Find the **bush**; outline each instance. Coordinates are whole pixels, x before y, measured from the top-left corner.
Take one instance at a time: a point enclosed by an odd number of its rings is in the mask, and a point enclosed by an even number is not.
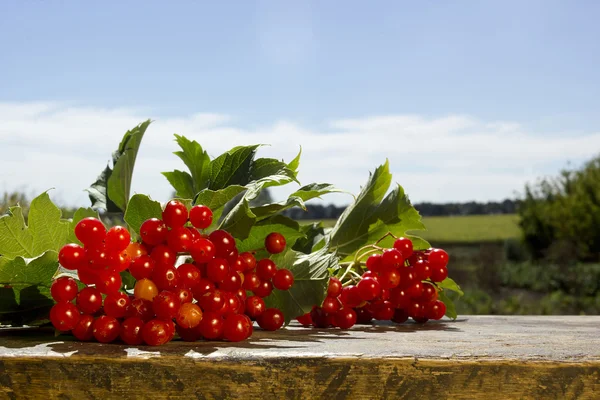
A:
[[[520,224],[523,231],[524,241],[535,259],[546,258],[562,264],[578,261],[596,261],[600,259],[600,156],[586,163],[580,170],[564,170],[559,177],[542,179],[534,185],[527,185],[525,189],[525,197],[519,206]]]

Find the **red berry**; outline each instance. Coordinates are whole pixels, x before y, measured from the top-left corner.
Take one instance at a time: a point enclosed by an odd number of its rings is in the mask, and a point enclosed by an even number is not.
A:
[[[381,254],[373,254],[367,258],[366,265],[367,269],[376,273],[377,273],[381,271],[383,267],[383,263],[382,256]]]
[[[86,264],[85,264],[77,270],[78,279],[83,283],[87,285],[90,285],[95,284],[98,278],[98,271],[92,269]]]
[[[199,329],[201,334],[205,339],[210,340],[220,339],[223,335],[224,323],[223,317],[213,312],[205,312],[201,321],[199,325]]]
[[[321,307],[313,307],[310,314],[310,317],[313,325],[318,328],[327,328],[334,324],[334,314],[330,314],[325,312]]]
[[[86,287],[79,292],[76,297],[76,304],[78,308],[82,313],[87,314],[95,314],[102,306],[102,293],[96,288],[90,287]]]
[[[69,302],[64,301],[56,304],[51,308],[50,315],[50,320],[56,329],[60,331],[69,331],[75,328],[78,323],[80,318],[80,314],[78,308],[73,304]]]
[[[223,292],[217,289],[210,292],[205,293],[203,296],[198,299],[198,301],[204,312],[205,311],[217,312],[225,306],[225,296]]]
[[[180,265],[177,269],[177,277],[178,287],[190,289],[195,286],[200,282],[201,276],[200,270],[196,266],[192,264],[187,263]]]
[[[438,297],[438,293],[436,287],[432,284],[428,282],[423,282],[422,285],[422,295],[420,299],[421,300],[425,303],[429,303],[435,301]]]
[[[148,252],[146,248],[143,244],[135,242],[131,242],[128,246],[125,251],[131,260],[135,260],[137,257],[148,254]]]
[[[192,207],[190,211],[189,216],[190,221],[193,226],[199,229],[205,229],[209,227],[212,223],[213,219],[213,214],[209,207],[202,205],[197,205]]]
[[[332,297],[337,297],[341,294],[342,290],[342,285],[341,281],[337,278],[335,277],[331,277],[329,281],[327,292],[327,296]]]
[[[393,317],[395,309],[393,304],[389,301],[378,300],[378,301],[371,303],[371,310],[372,314],[375,319],[384,321],[389,320]]]
[[[225,291],[231,292],[235,292],[242,287],[242,280],[239,275],[237,271],[230,271],[223,281],[219,283],[219,288]]]
[[[69,302],[73,300],[77,295],[78,291],[78,287],[76,282],[72,277],[64,276],[57,279],[52,283],[51,288],[51,295],[53,299],[57,302],[65,301]]]
[[[142,331],[142,337],[145,344],[152,346],[157,346],[162,345],[166,343],[170,340],[172,334],[171,332],[172,326],[171,328],[172,322],[170,321],[166,321],[158,319],[153,319],[143,325]]]
[[[357,316],[355,311],[351,308],[344,308],[334,313],[334,322],[336,326],[342,329],[348,329],[355,325],[357,320]]]
[[[235,240],[229,233],[223,230],[214,230],[209,236],[209,240],[214,244],[216,251],[216,257],[225,258],[234,250],[236,245]]]
[[[230,314],[225,317],[223,329],[223,337],[227,340],[231,342],[238,342],[246,339],[250,337],[253,331],[252,324],[249,318],[244,315],[240,314]]]
[[[415,267],[406,267],[400,269],[401,277],[400,283],[399,287],[406,288],[414,284],[414,283],[419,281],[417,274],[414,268]]]
[[[389,299],[396,308],[407,308],[410,303],[410,298],[404,289],[399,288],[395,288],[390,290],[390,297]]]
[[[405,289],[407,295],[412,299],[420,299],[423,294],[423,286],[421,282],[415,282],[415,283]]]
[[[121,327],[117,319],[106,315],[102,315],[94,321],[93,325],[92,323],[93,334],[96,340],[101,343],[109,343],[115,341],[119,335]]]
[[[237,272],[242,272],[246,270],[246,263],[244,259],[240,256],[238,255],[235,260],[234,259],[232,263],[230,263],[231,270],[232,269]]]
[[[159,245],[154,247],[150,254],[151,258],[155,261],[157,265],[170,266],[174,266],[177,258],[177,253],[170,248],[164,245]]]
[[[382,262],[383,268],[398,268],[403,265],[404,259],[402,253],[396,249],[388,249],[383,252],[382,257]]]
[[[252,253],[248,252],[244,252],[239,255],[239,256],[244,262],[245,267],[243,271],[247,271],[252,270],[257,266],[257,262],[256,259]]]
[[[184,204],[176,200],[172,200],[167,203],[162,213],[162,219],[167,226],[173,229],[174,228],[183,227],[186,223],[188,219],[188,213],[187,208]]]
[[[201,326],[199,325],[194,328],[182,328],[181,326],[177,325],[176,326],[176,330],[178,334],[183,341],[190,342],[194,342],[198,340],[202,337],[199,327]]]
[[[441,249],[433,249],[428,256],[428,261],[433,271],[434,270],[447,266],[449,259],[447,252]]]
[[[203,317],[202,311],[198,305],[190,303],[182,304],[176,316],[177,325],[183,328],[189,329],[197,327],[200,323]]]
[[[262,298],[268,297],[271,293],[273,289],[273,284],[269,281],[261,281],[258,287],[252,291],[254,294]]]
[[[92,340],[93,336],[93,326],[94,318],[90,315],[85,314],[81,315],[77,324],[72,330],[71,332],[76,339],[80,341],[88,341]]]
[[[171,320],[176,317],[179,311],[181,305],[179,299],[174,293],[169,291],[163,290],[158,295],[154,297],[153,302],[153,310],[156,315],[158,319]]]
[[[408,238],[404,237],[400,237],[394,242],[393,247],[398,250],[402,253],[404,259],[406,259],[410,257],[413,253],[413,246],[412,241]]]
[[[122,285],[122,281],[121,277],[118,272],[107,270],[103,270],[98,273],[98,278],[96,282],[96,288],[100,290],[104,294],[108,294],[113,293],[119,291]]]
[[[156,263],[149,255],[142,255],[133,260],[129,267],[129,271],[134,278],[138,280],[151,277],[154,267]]]
[[[201,278],[198,284],[193,287],[192,289],[193,297],[197,300],[199,300],[204,294],[212,291],[215,290],[215,284],[210,281],[206,279]]]
[[[137,281],[134,287],[134,297],[138,299],[144,299],[150,301],[152,301],[154,297],[158,294],[158,288],[156,284],[152,280],[148,279],[142,279]]]
[[[91,246],[100,244],[105,239],[106,233],[106,229],[101,221],[96,218],[90,217],[83,219],[76,224],[74,231],[76,236],[78,240],[82,242],[86,246]]]
[[[419,260],[413,264],[417,279],[422,281],[427,279],[430,278],[432,272],[430,267],[428,261],[424,260]]]
[[[155,315],[153,309],[153,302],[142,298],[134,298],[130,303],[127,312],[127,317],[136,317],[141,319],[146,322],[152,319]]]
[[[256,290],[261,284],[261,281],[257,274],[253,272],[246,272],[244,275],[244,279],[242,285],[243,289],[247,290],[252,291]]]
[[[436,268],[432,268],[430,279],[435,282],[440,282],[444,281],[447,277],[448,275],[448,271],[447,267],[440,267]]]
[[[106,247],[109,252],[121,252],[126,250],[130,243],[131,238],[129,231],[125,228],[121,226],[114,226],[108,230],[106,235],[105,242]]]
[[[446,312],[446,308],[445,304],[441,301],[439,299],[428,304],[425,310],[425,317],[430,319],[437,320],[441,319],[445,314]]]
[[[296,318],[297,321],[305,327],[308,327],[313,324],[312,318],[311,317],[311,313],[307,313],[303,315]]]
[[[180,287],[174,292],[179,300],[181,304],[190,303],[194,302],[193,301],[193,295],[191,291],[191,289],[182,288]]]
[[[106,315],[116,318],[122,318],[126,316],[129,307],[131,302],[128,295],[121,292],[113,293],[106,296],[104,300],[104,311]]]
[[[140,235],[144,243],[154,246],[162,244],[166,239],[168,233],[168,229],[166,225],[163,221],[156,218],[152,218],[143,222],[140,228]]]
[[[267,308],[257,319],[258,324],[262,329],[270,331],[274,331],[280,329],[283,325],[285,321],[283,313],[279,309],[275,308]]]
[[[391,289],[396,287],[400,284],[401,278],[401,274],[399,270],[395,269],[384,269],[380,274],[379,282],[383,290],[384,289]]]
[[[403,323],[407,321],[409,317],[408,313],[403,309],[399,308],[396,308],[393,316],[391,320],[394,322],[399,324]]]
[[[372,278],[365,278],[360,280],[356,286],[358,290],[358,293],[361,299],[366,301],[371,300],[377,297],[381,292],[381,287],[378,281]]]
[[[215,257],[216,253],[216,248],[214,244],[209,239],[201,238],[194,241],[190,249],[190,253],[196,263],[206,263]]]
[[[275,275],[277,271],[276,264],[272,260],[268,259],[262,259],[258,261],[256,269],[256,273],[261,280],[267,280],[272,279]]]
[[[221,258],[214,258],[207,263],[206,270],[207,279],[208,279],[214,282],[220,282],[224,280],[228,275],[230,270],[229,265],[225,259]]]
[[[272,254],[276,254],[280,253],[284,251],[286,246],[286,242],[285,238],[281,233],[273,232],[268,235],[265,240],[265,247],[268,252]]]
[[[251,318],[256,319],[260,315],[266,310],[266,306],[264,301],[261,297],[257,296],[251,296],[246,299],[245,304],[245,313]]]
[[[294,281],[294,277],[291,271],[287,269],[278,269],[272,281],[274,287],[278,289],[284,291],[289,290],[293,285]]]
[[[192,235],[189,229],[185,227],[181,226],[182,227],[177,227],[170,230],[167,236],[167,243],[169,248],[176,252],[185,252],[191,249],[193,242]]]
[[[341,304],[339,300],[335,297],[329,297],[329,296],[324,299],[322,306],[322,308],[325,312],[330,313],[334,313],[338,311],[341,307]]]
[[[71,270],[75,270],[81,267],[80,266],[86,262],[85,252],[83,248],[76,244],[67,244],[61,248],[58,255],[59,263],[66,269]]]
[[[423,318],[425,315],[425,308],[423,304],[424,303],[417,302],[414,302],[410,303],[407,309],[407,313],[411,318],[416,319]]]
[[[109,253],[103,244],[87,247],[85,250],[85,255],[87,263],[87,267],[94,270],[98,271],[106,269],[109,263]]]
[[[359,306],[363,301],[360,295],[357,287],[353,285],[348,286],[343,288],[340,295],[340,299],[342,303],[345,307],[350,307],[350,308]]]
[[[355,310],[357,317],[356,325],[357,324],[371,324],[372,318],[373,320],[373,315],[370,310],[367,306],[363,307],[357,308]]]
[[[178,280],[177,269],[173,266],[164,265],[158,264],[154,269],[151,278],[156,285],[159,290],[175,290],[178,285]]]
[[[139,345],[143,343],[142,332],[145,322],[141,318],[137,317],[129,317],[121,324],[120,337],[123,342],[129,345]]]

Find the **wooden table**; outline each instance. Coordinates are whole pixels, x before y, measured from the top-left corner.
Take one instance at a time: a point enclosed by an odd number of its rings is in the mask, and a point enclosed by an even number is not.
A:
[[[250,340],[240,343],[208,342],[187,343],[175,341],[161,347],[129,346],[117,344],[80,343],[67,336],[56,337],[38,331],[0,333],[0,398],[17,399],[39,398],[54,399],[162,398],[211,399],[232,398],[277,399],[284,398],[305,399],[309,398],[348,399],[376,398],[493,399],[531,398],[536,399],[600,398],[600,316],[467,316],[456,322],[444,321],[424,324],[358,326],[348,331],[307,329],[294,325],[277,332],[264,332],[257,329]]]

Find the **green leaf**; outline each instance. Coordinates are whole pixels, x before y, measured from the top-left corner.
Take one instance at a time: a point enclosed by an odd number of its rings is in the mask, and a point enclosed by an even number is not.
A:
[[[261,145],[254,145],[250,146],[238,146],[224,153],[210,162],[210,171],[208,188],[213,190],[222,189],[232,185],[238,185],[245,186],[250,180],[250,167],[254,158],[257,148]]]
[[[122,281],[122,289],[125,290],[133,290],[136,282],[135,278],[127,271],[121,271],[120,274]]]
[[[246,189],[244,186],[236,185],[232,185],[222,189],[216,190],[204,189],[199,192],[194,199],[193,203],[194,205],[199,204],[209,207],[213,213],[213,223],[209,229],[215,228],[218,224],[225,205]]]
[[[300,230],[300,226],[296,221],[281,215],[277,215],[273,217],[259,222],[252,226],[247,238],[241,240],[237,240],[237,245],[239,252],[251,251],[260,249],[264,247],[265,238],[272,232],[277,232],[285,236],[287,248],[292,248],[298,239],[306,237]]]
[[[68,243],[76,243],[82,245],[75,235],[74,230],[78,222],[85,218],[90,217],[97,218],[99,217],[97,212],[91,208],[79,208],[74,214],[70,224],[68,237],[67,240]]]
[[[280,291],[276,289],[265,300],[267,307],[275,307],[282,310],[287,324],[294,318],[311,311],[313,305],[322,303],[325,297],[329,279],[328,269],[336,266],[338,262],[337,256],[333,253],[328,253],[325,249],[309,254],[305,254],[291,250],[271,257],[278,267],[290,269],[294,276],[294,285],[287,291]]]
[[[315,245],[325,237],[325,230],[322,222],[315,222],[311,224],[304,225],[300,227],[301,232],[306,236],[297,240],[293,247],[294,250],[304,253],[308,254],[312,252]]]
[[[112,161],[113,167],[107,166],[102,172],[96,181],[87,190],[94,209],[102,208],[109,212],[120,212],[126,209],[130,194],[131,182],[134,166],[138,151],[144,134],[151,121],[147,120],[136,127],[126,132],[118,148],[113,154]]]
[[[279,180],[288,182],[297,181],[295,172],[289,168],[285,162],[270,158],[261,158],[256,160],[251,164],[250,177],[250,181],[256,181],[268,177],[275,180]]]
[[[223,229],[230,233],[237,240],[248,238],[251,230],[256,221],[256,217],[252,212],[249,206],[248,199],[243,198],[227,215],[223,220],[218,229]]]
[[[176,196],[190,199],[194,197],[196,193],[194,187],[193,179],[189,173],[179,170],[175,170],[171,172],[162,172],[162,175],[166,177],[169,182],[176,192]]]
[[[411,204],[404,192],[403,188],[399,185],[386,196],[392,177],[389,171],[388,161],[376,169],[354,202],[348,206],[330,232],[326,240],[331,248],[335,250],[344,258],[350,258],[361,247],[369,243],[373,243],[389,232],[399,236],[406,236],[406,231],[424,229],[420,216]],[[428,242],[413,236],[413,246],[418,249],[429,246]]]
[[[302,148],[300,147],[299,151],[296,157],[288,164],[288,168],[292,171],[297,174],[299,166],[301,156],[302,152]]]
[[[0,322],[18,325],[29,322],[46,315],[53,304],[50,293],[52,278],[58,268],[58,253],[54,251],[48,251],[38,257],[31,259],[19,257],[12,259],[0,256]]]
[[[140,194],[136,194],[130,200],[124,216],[124,219],[130,229],[138,233],[140,232],[140,228],[144,221],[151,218],[162,218],[162,209],[161,204],[157,201],[152,200],[146,195]]]
[[[445,280],[437,284],[441,289],[453,291],[457,293],[461,296],[465,295],[464,294],[459,285],[452,279],[448,277]]]
[[[47,193],[42,193],[31,202],[28,218],[28,227],[26,224],[20,206],[11,207],[7,215],[0,217],[0,254],[10,259],[20,256],[29,258],[38,256],[48,250],[58,251],[66,242],[69,235],[71,225],[69,221],[61,219],[61,210],[53,204]]]
[[[457,318],[457,314],[456,309],[454,303],[443,290],[438,292],[438,298],[444,303],[446,307],[446,311],[445,315],[454,320]]]

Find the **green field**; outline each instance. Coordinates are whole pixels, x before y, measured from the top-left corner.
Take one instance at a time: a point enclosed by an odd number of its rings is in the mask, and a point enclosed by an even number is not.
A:
[[[412,233],[422,237],[431,242],[438,243],[444,243],[453,242],[457,243],[478,242],[491,242],[500,241],[511,238],[518,238],[520,235],[520,229],[518,225],[519,217],[513,214],[508,215],[488,215],[466,216],[432,217],[424,217],[423,221],[428,231],[413,231]],[[324,220],[323,222],[326,227],[332,227],[336,220]],[[303,223],[315,222],[313,221],[300,221]]]

